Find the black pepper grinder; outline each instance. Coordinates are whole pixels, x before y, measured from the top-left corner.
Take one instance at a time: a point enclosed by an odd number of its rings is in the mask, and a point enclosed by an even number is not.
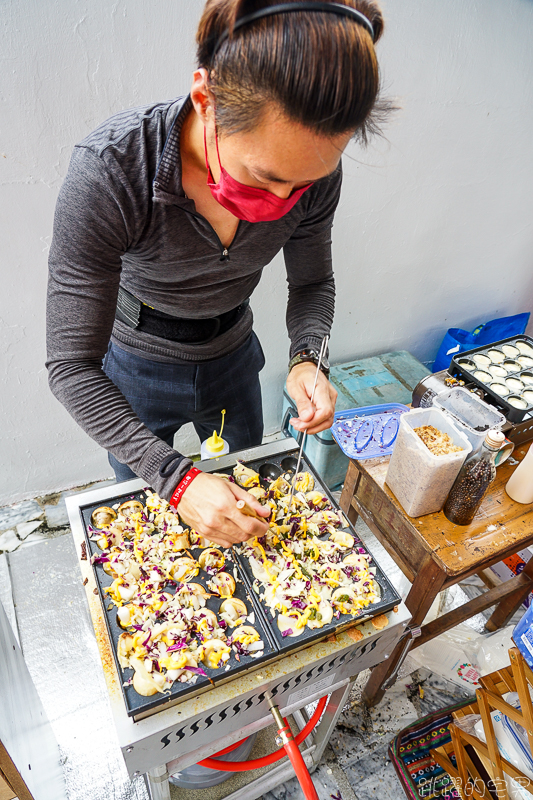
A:
[[[470,525],[490,485],[494,481],[496,474],[495,458],[505,439],[504,435],[501,431],[490,429],[487,433],[481,449],[467,457],[449,493],[443,509],[445,515],[452,523],[460,525]]]

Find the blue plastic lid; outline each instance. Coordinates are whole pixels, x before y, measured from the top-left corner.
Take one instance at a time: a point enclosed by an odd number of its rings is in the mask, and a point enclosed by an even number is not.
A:
[[[345,455],[353,459],[361,460],[391,455],[399,428],[400,416],[410,410],[407,406],[397,403],[390,403],[335,412],[331,433]]]

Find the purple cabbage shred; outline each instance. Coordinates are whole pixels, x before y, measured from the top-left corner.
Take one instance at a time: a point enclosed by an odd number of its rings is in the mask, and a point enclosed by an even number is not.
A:
[[[183,668],[195,674],[201,675],[207,677],[207,674],[202,668],[198,667],[187,666]]]
[[[167,648],[167,652],[172,652],[183,649],[187,646],[187,643],[185,639],[182,639],[177,642],[173,645]]]

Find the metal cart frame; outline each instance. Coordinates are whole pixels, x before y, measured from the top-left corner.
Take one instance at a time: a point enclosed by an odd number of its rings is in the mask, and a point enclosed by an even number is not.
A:
[[[308,720],[305,707],[327,694],[329,698],[320,722],[306,740],[301,752],[310,771],[316,768],[348,697],[351,683],[358,673],[385,660],[406,631],[410,617],[404,605],[386,615],[388,624],[380,630],[369,621],[320,643],[311,645],[267,665],[260,665],[238,678],[135,722],[127,714],[113,657],[92,568],[89,560],[79,561],[109,696],[112,714],[124,760],[130,777],[146,776],[152,800],[170,800],[169,776],[272,724],[267,697],[272,696],[284,715],[291,715],[301,731]],[[117,485],[112,485],[66,498],[66,503],[77,553],[81,554],[84,533],[80,513],[80,506],[109,500],[119,494],[137,491],[145,486],[142,480],[137,479]],[[228,796],[228,800],[254,800],[295,775],[289,761],[285,759],[245,787]],[[267,456],[284,448],[294,449],[294,440],[290,439],[231,455],[230,459]],[[223,467],[225,459],[221,457],[217,466]]]

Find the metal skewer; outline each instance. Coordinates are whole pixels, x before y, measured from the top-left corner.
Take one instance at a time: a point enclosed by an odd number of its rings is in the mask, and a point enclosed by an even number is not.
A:
[[[302,458],[307,432],[306,428],[303,433],[298,456],[296,469],[291,486],[291,491],[287,508],[287,512],[289,515],[294,494],[296,482]],[[323,340],[320,350],[313,388],[310,400],[312,405],[314,400],[315,392],[323,358],[326,353],[329,341],[329,337],[327,334]]]

